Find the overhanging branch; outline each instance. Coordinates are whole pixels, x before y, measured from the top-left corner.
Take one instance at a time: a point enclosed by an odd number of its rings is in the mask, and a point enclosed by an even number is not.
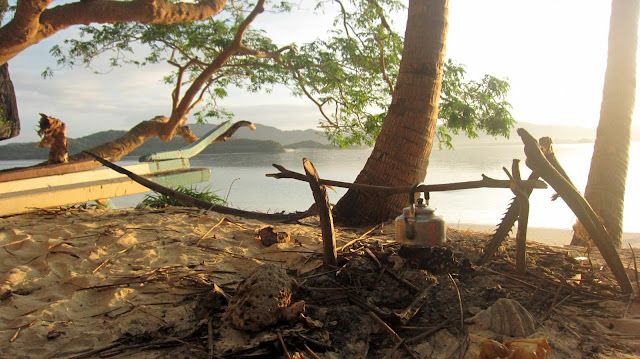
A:
[[[219,13],[225,6],[227,0],[203,0],[197,3],[174,3],[163,0],[140,0],[126,1],[104,0],[82,1],[65,4],[48,9],[53,0],[20,0],[17,4],[16,12],[13,19],[0,28],[0,64],[3,64],[28,47],[35,44],[59,31],[75,25],[98,23],[132,22],[166,24],[181,22],[201,21]]]

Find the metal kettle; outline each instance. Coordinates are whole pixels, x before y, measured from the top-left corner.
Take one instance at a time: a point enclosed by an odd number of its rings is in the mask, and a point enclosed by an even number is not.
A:
[[[443,217],[437,214],[434,208],[428,206],[429,193],[425,191],[425,199],[418,197],[416,204],[415,194],[418,187],[423,183],[417,183],[413,185],[409,194],[409,202],[410,206],[403,209],[403,213],[395,219],[395,238],[397,242],[403,245],[418,247],[429,247],[438,246],[444,244],[446,240],[446,226]]]

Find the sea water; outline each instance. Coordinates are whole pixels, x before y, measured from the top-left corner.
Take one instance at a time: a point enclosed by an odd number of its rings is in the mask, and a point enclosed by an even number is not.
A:
[[[290,170],[303,173],[302,158],[306,157],[314,164],[321,178],[350,182],[354,180],[369,156],[371,149],[344,150],[322,149],[301,149],[278,153],[260,153],[199,155],[191,159],[191,167],[208,167],[212,170],[211,182],[196,184],[198,188],[208,188],[222,198],[226,198],[231,206],[243,209],[267,212],[298,211],[307,209],[314,201],[307,183],[289,179],[274,179],[264,175],[278,172],[271,164],[279,164]],[[522,178],[526,178],[530,172],[524,164],[525,157],[522,144],[502,145],[460,145],[453,150],[433,150],[425,183],[434,184],[480,180],[482,174],[497,179],[507,179],[502,167],[511,170],[512,159],[520,159]],[[454,191],[431,193],[430,205],[436,208],[450,226],[458,223],[495,225],[499,222],[513,196],[509,189],[494,189],[482,188]],[[531,196],[529,226],[565,229],[571,229],[576,217],[562,200],[550,201],[554,191],[550,189],[535,189]],[[585,189],[593,148],[593,143],[579,144],[553,144],[556,156],[575,185],[581,192]],[[640,142],[634,142],[631,147],[630,160],[625,199],[624,232],[640,232],[640,188],[636,185],[640,180]],[[144,198],[144,193],[112,199],[118,207],[133,207]],[[0,161],[0,169],[33,164],[40,161]],[[330,202],[335,203],[347,190],[335,187],[335,191],[329,190]],[[136,163],[136,158],[125,158],[119,165]]]

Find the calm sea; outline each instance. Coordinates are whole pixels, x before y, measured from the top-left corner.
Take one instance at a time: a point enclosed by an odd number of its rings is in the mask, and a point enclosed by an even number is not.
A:
[[[221,197],[227,197],[231,205],[242,209],[268,212],[306,210],[313,201],[310,189],[306,183],[288,179],[265,178],[265,174],[278,172],[270,165],[279,164],[293,171],[302,172],[302,158],[307,157],[313,162],[322,178],[351,182],[355,179],[370,153],[370,149],[360,150],[295,150],[277,154],[245,154],[199,155],[191,160],[192,167],[211,167],[213,179],[208,183],[197,184],[199,188],[208,186]],[[433,150],[425,183],[432,184],[479,180],[482,174],[499,179],[507,179],[501,167],[510,168],[513,158],[521,159],[522,178],[526,178],[530,172],[524,164],[523,145],[483,145],[479,146],[459,146],[454,150]],[[430,204],[442,214],[449,225],[459,223],[495,225],[499,222],[509,203],[512,195],[509,189],[472,189],[456,191],[432,193]],[[534,191],[531,197],[529,227],[570,229],[576,218],[562,200],[551,201],[552,189]],[[640,232],[640,187],[640,142],[632,143],[625,201],[624,232]],[[560,162],[578,189],[583,192],[586,182],[594,144],[554,144],[554,149]],[[115,198],[114,203],[120,207],[133,207],[144,198],[144,194]],[[0,161],[0,169],[33,164],[37,161]],[[336,187],[337,193],[329,190],[330,201],[334,203],[347,191]],[[132,158],[119,162],[121,164],[133,163],[137,160]]]

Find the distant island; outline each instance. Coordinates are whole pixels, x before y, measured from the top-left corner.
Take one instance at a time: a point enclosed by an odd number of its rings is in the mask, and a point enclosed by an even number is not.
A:
[[[322,132],[310,129],[304,130],[281,130],[275,127],[256,124],[256,131],[251,131],[245,128],[241,129],[225,143],[214,143],[201,153],[210,154],[235,153],[280,153],[290,149],[338,149],[330,144]],[[564,126],[555,126],[520,123],[516,127],[523,127],[535,137],[550,136],[555,144],[566,143],[593,143],[596,136],[596,129]],[[48,148],[36,148],[36,142],[20,143],[13,143],[4,145],[0,143],[0,160],[18,160],[23,159],[46,160],[48,155]],[[127,131],[117,130],[99,132],[82,137],[69,140],[69,153],[74,154],[93,147],[98,144],[109,142],[122,136]],[[453,136],[452,142],[454,146],[466,146],[500,144],[516,144],[521,142],[514,128],[509,139],[501,137],[497,138],[483,134],[475,139],[470,139],[462,134]],[[187,145],[183,139],[178,137],[169,142],[163,142],[156,138],[152,138],[128,155],[132,156],[141,156],[149,153],[179,149]],[[213,124],[194,124],[189,126],[195,134],[200,137],[217,126]],[[632,138],[635,142],[640,140],[640,130],[634,130]]]
[[[273,127],[258,125],[256,131],[239,130],[232,138],[223,143],[215,143],[208,146],[202,153],[207,154],[240,153],[278,153],[285,152],[287,148],[294,149],[315,148],[333,148],[320,132],[312,130],[296,131],[283,131]],[[0,160],[20,160],[24,159],[47,160],[49,148],[37,148],[37,142],[28,142],[0,145]],[[110,142],[124,135],[127,131],[115,130],[99,132],[82,137],[69,140],[69,153],[74,154],[93,147],[99,144]],[[130,153],[129,156],[141,156],[149,153],[176,150],[188,145],[182,138],[177,137],[167,143],[155,138],[150,139]],[[200,137],[217,126],[212,124],[190,126],[195,134]]]

